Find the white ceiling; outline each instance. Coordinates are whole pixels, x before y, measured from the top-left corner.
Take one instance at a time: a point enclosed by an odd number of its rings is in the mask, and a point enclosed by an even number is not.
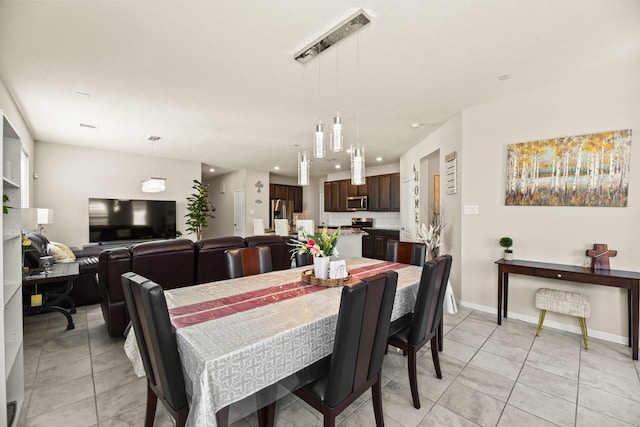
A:
[[[359,141],[366,146],[368,166],[376,165],[375,157],[382,156],[382,164],[397,162],[400,155],[436,129],[437,125],[464,109],[540,85],[552,84],[585,73],[640,60],[640,0],[433,0],[375,1],[317,0],[95,1],[0,1],[0,78],[10,91],[37,140],[151,155],[150,133],[163,138],[154,145],[157,156],[197,161],[217,167],[218,173],[243,168],[270,171],[277,164],[282,175],[296,176],[296,154],[302,145],[309,150],[314,126],[319,118],[329,124],[336,109],[343,112],[346,144],[354,143],[359,121]],[[303,66],[292,55],[362,7],[372,22],[351,38],[342,41]],[[313,160],[312,175],[326,175],[338,161],[346,171],[349,167],[348,154],[339,153],[335,161]],[[80,122],[99,126],[97,131],[79,127]],[[432,124],[416,128],[410,127],[413,121]],[[496,76],[508,72],[510,79],[501,82]]]

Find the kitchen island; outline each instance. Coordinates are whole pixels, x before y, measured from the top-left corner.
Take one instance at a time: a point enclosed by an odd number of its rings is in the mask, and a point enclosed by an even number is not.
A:
[[[362,236],[368,234],[360,229],[345,228],[341,228],[340,236],[336,248],[338,252],[337,259],[344,259],[362,256]],[[333,232],[335,229],[328,228],[329,232]]]

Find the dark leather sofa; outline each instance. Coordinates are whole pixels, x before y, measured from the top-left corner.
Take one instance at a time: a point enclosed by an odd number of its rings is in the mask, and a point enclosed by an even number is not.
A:
[[[109,334],[113,337],[122,335],[129,321],[129,317],[125,304],[121,281],[121,274],[132,271],[156,282],[165,289],[169,289],[228,279],[224,254],[225,250],[250,246],[267,246],[271,248],[273,270],[290,269],[291,263],[289,252],[291,248],[288,244],[290,237],[276,236],[256,236],[244,238],[231,236],[227,237],[204,239],[195,243],[185,239],[154,241],[137,244],[127,248],[106,249],[100,253],[98,267],[98,288],[100,292],[102,310]]]
[[[96,247],[79,250],[72,249],[79,265],[79,277],[75,279],[70,296],[77,306],[81,306],[101,302],[100,294],[96,285],[95,279],[98,269],[98,256],[103,248]],[[49,240],[43,235],[39,233],[28,231],[24,231],[25,235],[31,242],[31,251],[25,253],[24,260],[24,266],[33,268],[39,266],[40,257],[48,255],[47,247]]]

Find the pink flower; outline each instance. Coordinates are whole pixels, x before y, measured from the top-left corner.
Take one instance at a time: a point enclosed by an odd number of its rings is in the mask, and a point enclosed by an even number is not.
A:
[[[309,249],[311,254],[315,256],[323,254],[320,248],[317,244],[315,244]]]

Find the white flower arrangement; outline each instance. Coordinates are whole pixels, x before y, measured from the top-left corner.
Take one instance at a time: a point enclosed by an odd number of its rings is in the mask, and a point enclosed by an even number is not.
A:
[[[417,239],[424,243],[426,246],[428,251],[432,258],[438,257],[439,252],[439,248],[442,244],[441,239],[441,235],[446,225],[443,219],[444,211],[442,207],[438,212],[433,205],[431,208],[431,219],[428,229],[424,222],[417,230]]]

